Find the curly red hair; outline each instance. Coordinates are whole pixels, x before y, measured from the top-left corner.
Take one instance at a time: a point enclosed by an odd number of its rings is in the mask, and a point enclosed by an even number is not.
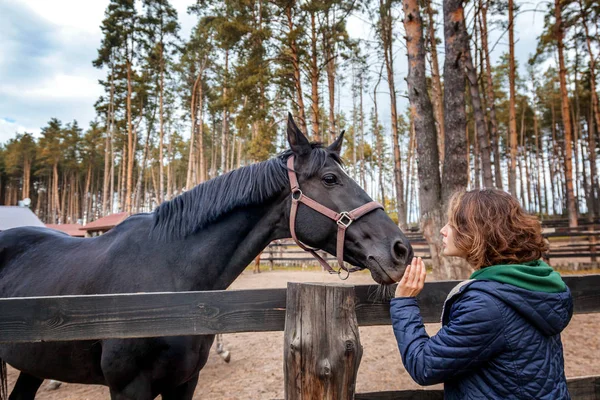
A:
[[[519,264],[540,259],[548,250],[548,244],[542,235],[541,224],[537,217],[526,213],[517,200],[510,194],[498,189],[483,189],[455,193],[450,200],[448,211],[449,223],[455,232],[455,246],[465,254],[467,260],[473,267],[478,268],[501,264]]]

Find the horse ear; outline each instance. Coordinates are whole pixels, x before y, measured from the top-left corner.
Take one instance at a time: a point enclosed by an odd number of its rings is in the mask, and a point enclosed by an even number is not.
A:
[[[345,131],[342,131],[335,141],[330,145],[328,146],[328,150],[329,150],[339,155],[340,155],[342,147],[343,139],[343,138]]]
[[[309,141],[299,129],[295,123],[291,114],[292,113],[288,113],[287,134],[290,147],[293,152],[299,155],[306,154],[311,151],[311,147]]]

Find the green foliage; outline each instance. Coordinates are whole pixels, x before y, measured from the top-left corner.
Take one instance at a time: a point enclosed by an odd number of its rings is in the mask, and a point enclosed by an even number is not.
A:
[[[22,134],[16,134],[15,138],[9,140],[6,144],[2,155],[3,165],[3,169],[7,174],[14,175],[19,175],[23,173],[23,164],[26,159],[32,161],[35,159],[37,152],[36,144],[33,136],[29,133]]]

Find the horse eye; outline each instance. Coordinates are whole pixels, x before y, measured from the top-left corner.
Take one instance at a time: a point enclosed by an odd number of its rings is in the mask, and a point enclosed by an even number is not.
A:
[[[337,178],[335,175],[331,174],[325,174],[322,179],[325,184],[329,185],[333,185],[337,183]]]

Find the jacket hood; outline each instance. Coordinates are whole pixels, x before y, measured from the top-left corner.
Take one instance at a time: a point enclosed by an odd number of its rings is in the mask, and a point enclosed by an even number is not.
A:
[[[467,286],[469,290],[479,290],[487,293],[505,303],[516,311],[526,320],[542,332],[545,336],[552,336],[558,334],[563,331],[568,324],[573,314],[573,305],[571,293],[566,284],[564,291],[551,293],[539,291],[533,291],[507,283],[490,280],[476,280]]]
[[[541,260],[520,264],[509,264],[489,266],[476,271],[471,275],[470,279],[489,280],[511,284],[515,286],[533,291],[538,291],[551,293],[562,292],[566,290],[566,286],[559,273],[553,270],[554,269]]]

